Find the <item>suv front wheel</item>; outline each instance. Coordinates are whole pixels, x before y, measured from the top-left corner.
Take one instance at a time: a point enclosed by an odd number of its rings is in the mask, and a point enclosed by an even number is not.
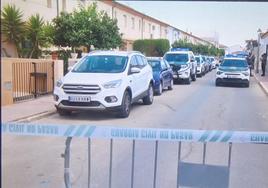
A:
[[[153,102],[153,89],[152,84],[150,84],[148,90],[147,89],[147,94],[143,99],[143,103],[146,105],[151,105]]]
[[[129,116],[131,104],[131,99],[130,95],[128,91],[125,91],[123,98],[122,103],[120,107],[119,111],[117,115],[119,116],[117,117],[124,118],[125,118]]]

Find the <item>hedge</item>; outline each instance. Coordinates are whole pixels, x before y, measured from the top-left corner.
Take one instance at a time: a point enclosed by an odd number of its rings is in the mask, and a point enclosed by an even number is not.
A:
[[[147,56],[158,57],[162,57],[168,50],[169,52],[170,45],[168,40],[166,39],[145,39],[143,40],[138,40],[134,41],[133,46],[133,50],[142,52],[144,54]]]

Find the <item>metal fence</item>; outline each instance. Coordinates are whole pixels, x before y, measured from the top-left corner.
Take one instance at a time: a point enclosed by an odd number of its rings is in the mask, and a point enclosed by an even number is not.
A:
[[[92,139],[97,138],[108,139],[110,140],[109,153],[109,171],[108,188],[112,187],[114,141],[115,139],[128,140],[132,140],[131,165],[131,188],[134,188],[134,178],[135,173],[134,169],[135,165],[136,147],[136,141],[139,140],[155,142],[154,148],[154,152],[153,184],[153,188],[157,187],[158,158],[159,148],[159,141],[172,141],[178,143],[177,154],[177,173],[176,177],[177,179],[176,188],[179,188],[181,179],[180,178],[181,174],[180,170],[182,165],[181,160],[181,156],[182,142],[198,143],[198,142],[203,144],[203,156],[202,165],[206,165],[206,159],[207,143],[224,143],[228,144],[228,160],[226,165],[229,171],[231,164],[232,143],[264,144],[268,144],[268,132],[257,132],[235,131],[200,130],[187,130],[165,129],[143,128],[106,127],[102,126],[101,127],[82,125],[77,126],[71,125],[32,124],[19,123],[4,123],[1,127],[1,132],[18,135],[45,136],[54,136],[67,137],[65,144],[65,151],[62,156],[64,159],[64,182],[66,188],[70,188],[72,187],[70,175],[70,160],[71,152],[70,148],[72,139],[73,137],[88,138],[88,153],[87,151],[88,160],[87,188],[91,188],[91,176],[92,178],[91,143]]]
[[[16,62],[12,64],[12,68],[13,90],[13,100],[14,102],[28,99],[32,98],[36,98],[41,95],[48,94],[53,92],[54,84],[54,62],[52,61],[47,61],[43,62]]]

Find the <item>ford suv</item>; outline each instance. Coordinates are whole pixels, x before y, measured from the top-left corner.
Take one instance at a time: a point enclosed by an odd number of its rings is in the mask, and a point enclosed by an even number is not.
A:
[[[129,116],[131,104],[142,98],[144,104],[149,105],[153,103],[153,79],[152,68],[148,63],[144,55],[139,52],[107,51],[96,51],[88,54],[78,61],[62,79],[58,80],[54,89],[54,93],[55,107],[60,115],[65,115],[69,114],[73,111],[86,110],[106,110],[114,112],[120,117],[124,118]]]
[[[195,59],[194,55],[192,51],[187,51],[181,50],[183,51],[177,50],[179,51],[170,51],[165,53],[164,58],[169,63],[172,68],[173,72],[173,79],[176,80],[182,80],[186,81],[187,84],[190,84],[191,82],[196,80],[197,67],[197,63]]]

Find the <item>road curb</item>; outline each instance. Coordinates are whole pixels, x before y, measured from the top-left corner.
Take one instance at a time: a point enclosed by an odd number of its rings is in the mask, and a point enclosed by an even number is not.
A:
[[[34,114],[20,118],[10,121],[11,122],[18,122],[16,123],[23,122],[30,122],[36,120],[38,120],[45,117],[52,115],[56,113],[56,110],[51,110],[49,111],[42,112],[40,113]]]
[[[268,96],[268,88],[266,88],[264,84],[257,78],[255,74],[254,73],[254,77],[257,81],[259,85],[266,95]]]

